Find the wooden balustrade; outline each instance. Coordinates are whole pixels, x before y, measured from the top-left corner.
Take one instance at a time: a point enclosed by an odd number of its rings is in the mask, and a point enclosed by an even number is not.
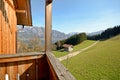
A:
[[[75,80],[75,79],[69,72],[60,62],[60,61],[53,56],[52,53],[46,53],[48,54],[42,53],[32,52],[34,53],[24,53],[16,54],[0,55],[0,80],[6,80],[7,77],[10,80]]]

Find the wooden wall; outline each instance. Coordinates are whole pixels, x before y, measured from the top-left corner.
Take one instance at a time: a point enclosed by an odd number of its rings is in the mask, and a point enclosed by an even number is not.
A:
[[[14,7],[13,0],[0,0],[0,54],[15,54],[16,52],[16,27],[17,23],[16,19],[16,15]]]
[[[16,15],[14,7],[13,0],[0,0],[0,54],[15,54],[16,52],[16,26],[17,24],[16,19]],[[16,63],[3,63],[5,64],[0,64],[0,80],[5,80],[5,77],[2,76],[5,76],[6,72],[8,74],[10,74],[11,78],[10,76],[10,80],[15,80],[16,78],[16,76],[15,76],[17,72],[17,68]]]

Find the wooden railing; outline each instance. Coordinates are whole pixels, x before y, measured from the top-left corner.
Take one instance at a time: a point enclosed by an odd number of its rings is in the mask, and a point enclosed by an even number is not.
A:
[[[40,53],[34,52],[32,53],[23,53],[11,55],[10,54],[8,55],[0,55],[0,80],[75,80],[75,79],[63,65],[51,54],[53,53]]]
[[[50,67],[51,73],[55,75],[51,75],[54,77],[52,80],[76,80],[72,74],[67,70],[69,69],[67,69],[62,65],[58,59],[56,59],[52,53],[51,54],[50,52],[46,53],[47,58],[46,56],[47,60],[47,61]]]

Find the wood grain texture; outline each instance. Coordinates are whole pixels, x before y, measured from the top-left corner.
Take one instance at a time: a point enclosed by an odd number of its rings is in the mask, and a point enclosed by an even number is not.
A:
[[[11,5],[14,6],[13,2],[14,1],[10,0],[9,1],[10,4],[8,4],[7,0],[0,0],[1,1],[0,4],[0,54],[15,54],[16,52],[16,24],[17,26],[16,15],[15,11],[12,7],[11,9]]]
[[[74,76],[61,64],[59,60],[54,57],[52,53],[47,53],[46,56],[48,63],[51,68],[50,70],[52,70],[51,74],[52,73],[57,75],[52,75],[53,77],[53,79],[58,80],[76,80]],[[56,77],[57,77],[57,78],[56,79]]]

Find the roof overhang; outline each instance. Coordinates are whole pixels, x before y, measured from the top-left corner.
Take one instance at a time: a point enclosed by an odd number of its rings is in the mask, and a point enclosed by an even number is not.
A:
[[[19,25],[32,26],[32,22],[31,9],[31,4],[30,0],[13,0],[14,2],[16,12],[17,20],[17,24]]]
[[[47,0],[45,1],[51,2],[54,0]]]

